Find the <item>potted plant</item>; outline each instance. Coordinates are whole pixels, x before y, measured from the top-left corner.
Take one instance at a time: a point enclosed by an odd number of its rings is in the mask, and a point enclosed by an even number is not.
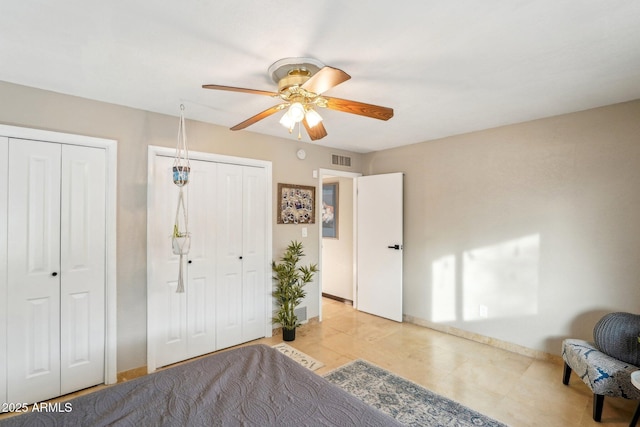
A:
[[[174,228],[172,238],[172,250],[175,255],[185,255],[189,253],[190,247],[190,233],[186,232],[183,232],[179,230],[178,224],[174,224]]]
[[[291,241],[279,263],[273,262],[272,267],[274,274],[273,278],[276,282],[273,295],[278,306],[278,310],[273,318],[274,322],[279,323],[283,331],[283,340],[292,342],[295,338],[295,329],[299,324],[298,319],[294,311],[306,295],[305,286],[313,280],[314,273],[318,272],[316,263],[305,266],[297,265],[304,256],[302,243],[295,241]]]

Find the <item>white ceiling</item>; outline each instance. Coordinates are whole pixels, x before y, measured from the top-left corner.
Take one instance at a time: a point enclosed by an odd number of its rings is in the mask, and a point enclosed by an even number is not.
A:
[[[328,136],[314,144],[367,152],[640,98],[640,0],[422,0],[402,1],[276,0],[266,1],[244,0],[22,0],[4,1],[0,10],[0,80],[176,116],[182,103],[188,118],[230,127],[277,103],[264,96],[201,89],[202,84],[219,84],[272,91],[277,89],[266,71],[273,62],[286,57],[311,57],[351,74],[352,79],[329,90],[325,95],[392,107],[396,115],[387,122],[322,109]],[[294,139],[278,122],[279,113],[243,130]]]

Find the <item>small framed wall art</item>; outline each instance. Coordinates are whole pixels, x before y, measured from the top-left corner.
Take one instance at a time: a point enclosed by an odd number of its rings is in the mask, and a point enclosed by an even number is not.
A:
[[[338,238],[338,182],[335,183],[323,184],[322,199],[322,238]]]
[[[315,187],[290,184],[279,183],[277,191],[278,206],[277,219],[278,224],[315,224]]]

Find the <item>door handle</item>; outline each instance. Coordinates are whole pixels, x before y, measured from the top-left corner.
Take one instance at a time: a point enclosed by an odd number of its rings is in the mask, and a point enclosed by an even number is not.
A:
[[[399,250],[401,249],[401,245],[397,244],[393,245],[388,246],[388,248],[392,249]]]

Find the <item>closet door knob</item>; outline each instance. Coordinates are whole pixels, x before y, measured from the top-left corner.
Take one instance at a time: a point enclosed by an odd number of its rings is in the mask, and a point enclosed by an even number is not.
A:
[[[241,260],[244,258],[241,256],[239,256],[239,259]]]
[[[188,263],[191,264],[192,262],[192,260],[188,260]]]
[[[57,272],[53,272],[52,271],[51,276],[55,277],[59,274]]]

